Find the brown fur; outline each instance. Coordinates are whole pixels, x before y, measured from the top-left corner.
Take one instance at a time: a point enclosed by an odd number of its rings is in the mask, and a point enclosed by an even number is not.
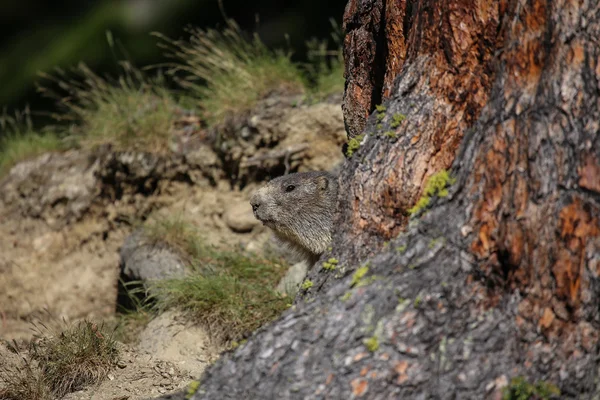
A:
[[[338,187],[337,178],[328,172],[308,172],[291,174],[274,179],[254,193],[250,201],[256,218],[272,229],[277,237],[303,258],[313,264],[330,244],[333,227],[333,215],[336,207]]]

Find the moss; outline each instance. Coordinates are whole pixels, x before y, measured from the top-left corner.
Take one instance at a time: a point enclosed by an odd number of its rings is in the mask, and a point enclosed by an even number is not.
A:
[[[198,390],[200,386],[200,381],[194,380],[192,381],[191,381],[187,388],[187,392],[185,398],[186,399],[191,399],[193,396]]]
[[[396,246],[396,251],[401,254],[403,254],[407,249],[407,245],[402,245],[397,247]]]
[[[376,116],[378,122],[380,122],[385,118],[385,114],[383,113],[378,113]]]
[[[346,301],[350,299],[352,295],[352,293],[353,292],[349,291],[345,293],[341,298],[342,301]]]
[[[418,308],[422,302],[422,300],[421,296],[417,296],[414,300],[413,304],[415,308]]]
[[[322,268],[323,270],[327,271],[331,271],[335,270],[338,264],[338,260],[334,258],[331,258],[327,260],[329,261],[324,262]]]
[[[360,148],[364,135],[361,134],[349,140],[347,144],[346,157],[350,157]]]
[[[428,248],[431,249],[435,248],[437,244],[441,242],[443,243],[446,240],[442,237],[437,237],[439,238],[431,239],[428,245]]]
[[[379,130],[383,129],[383,125],[382,123],[378,123],[376,126],[377,129]]]
[[[397,128],[406,118],[406,116],[402,114],[398,113],[397,113],[392,116],[392,121],[390,125],[393,128]]]
[[[393,131],[386,131],[383,135],[386,137],[393,139],[397,138],[397,134]]]
[[[444,197],[448,196],[448,187],[456,182],[456,179],[452,177],[447,170],[442,170],[429,177],[422,196],[413,207],[407,210],[410,215],[413,215],[421,211],[429,205],[432,197],[436,196],[440,197]]]
[[[386,111],[388,109],[383,105],[376,105],[376,107],[375,107],[378,113],[382,113]]]
[[[363,343],[367,349],[371,352],[375,352],[379,347],[379,341],[377,337],[373,336],[371,337],[363,340]]]
[[[505,400],[528,400],[534,398],[544,400],[548,400],[554,397],[560,396],[561,392],[557,386],[551,383],[543,381],[539,381],[535,384],[529,383],[524,377],[520,376],[512,379],[509,386],[504,389],[502,399]]]
[[[357,285],[361,280],[368,272],[369,271],[369,267],[365,265],[357,269],[353,275],[351,283],[351,287],[353,287]]]
[[[309,279],[308,279],[303,282],[301,287],[303,290],[307,290],[313,287],[314,283]]]

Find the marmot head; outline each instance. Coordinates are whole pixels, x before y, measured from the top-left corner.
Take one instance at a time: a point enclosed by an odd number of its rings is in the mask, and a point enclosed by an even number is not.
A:
[[[297,246],[314,255],[322,253],[329,245],[331,237],[333,215],[337,199],[337,179],[328,172],[307,172],[287,175],[274,179],[254,193],[250,201],[255,217],[273,230],[280,239]]]

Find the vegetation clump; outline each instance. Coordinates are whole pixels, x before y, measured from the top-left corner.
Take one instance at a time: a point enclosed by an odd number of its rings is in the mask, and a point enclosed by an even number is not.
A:
[[[276,317],[288,307],[289,299],[275,291],[277,284],[286,272],[286,266],[277,260],[270,260],[236,250],[220,250],[205,243],[193,226],[179,219],[172,220],[164,219],[151,224],[149,229],[150,237],[188,254],[186,258],[189,264],[189,272],[186,277],[152,282],[149,287],[149,292],[154,300],[158,311],[172,308],[176,308],[189,312],[192,317],[205,325],[216,339],[226,342],[238,340]]]
[[[447,170],[442,170],[430,176],[425,186],[422,197],[417,202],[414,206],[407,210],[410,215],[413,215],[419,212],[425,208],[430,204],[431,198],[435,196],[440,197],[444,197],[448,196],[448,187],[456,182],[455,178],[451,176]]]
[[[397,134],[393,131],[386,131],[384,134],[384,136],[389,138],[391,139],[395,139],[397,138]]]
[[[347,157],[351,157],[360,147],[363,139],[364,139],[364,135],[361,134],[356,136],[348,141],[347,145],[346,154]]]
[[[543,381],[539,381],[534,384],[528,382],[524,377],[520,376],[512,379],[509,386],[504,387],[502,399],[505,400],[527,400],[531,399],[548,400],[552,398],[557,398],[561,393],[558,387],[554,384]]]

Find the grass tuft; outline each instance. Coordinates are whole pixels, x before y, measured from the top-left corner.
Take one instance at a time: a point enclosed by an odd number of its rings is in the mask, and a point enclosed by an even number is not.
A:
[[[30,344],[26,353],[22,354],[16,343],[12,346],[12,350],[22,358],[18,364],[4,364],[0,366],[0,399],[7,400],[50,400],[56,398],[62,398],[68,393],[82,389],[88,385],[100,382],[116,364],[119,356],[116,344],[111,335],[104,330],[104,326],[100,326],[88,321],[84,321],[75,325],[67,326],[61,331],[52,331],[44,325],[37,327],[37,339]]]
[[[174,98],[165,87],[164,79],[160,75],[153,78],[148,77],[127,62],[121,62],[124,74],[115,80],[101,77],[88,68],[85,64],[81,64],[69,74],[59,69],[55,75],[42,75],[60,89],[54,91],[45,86],[38,89],[47,96],[56,99],[63,113],[56,113],[52,115],[58,122],[71,124],[69,133],[82,138],[82,142],[92,144],[111,143],[122,149],[160,152],[168,149],[169,141],[177,103]]]
[[[191,35],[189,41],[175,41],[155,32],[155,35],[164,41],[160,44],[169,51],[170,55],[176,59],[176,64],[171,65],[170,73],[174,75],[185,74],[180,80],[181,85],[195,97],[207,123],[211,125],[220,123],[228,116],[245,112],[254,107],[258,101],[275,92],[303,94],[306,85],[305,78],[300,70],[290,59],[291,53],[280,50],[271,51],[256,34],[247,39],[235,22],[229,21],[224,31],[195,29],[188,31]]]
[[[186,253],[190,264],[190,272],[185,278],[171,279],[153,282],[148,289],[155,301],[158,312],[167,309],[176,308],[189,312],[193,318],[205,325],[216,340],[225,343],[239,340],[266,323],[272,320],[288,307],[290,300],[275,290],[277,284],[284,275],[288,267],[281,263],[231,249],[223,251],[207,245],[192,226],[178,219],[172,220],[159,220],[149,229],[150,237]]]
[[[52,394],[50,389],[41,370],[29,359],[22,357],[20,361],[19,365],[9,364],[4,364],[0,365],[0,399],[5,400],[52,400]]]
[[[23,113],[17,113],[14,117],[6,115],[6,111],[0,118],[0,177],[9,171],[9,169],[19,162],[32,158],[47,152],[63,150],[66,146],[56,133],[52,131],[47,131],[42,134],[34,131],[32,125],[30,116],[28,110]]]
[[[36,360],[46,382],[55,396],[61,397],[68,393],[81,389],[88,385],[101,382],[118,361],[118,351],[113,336],[104,330],[104,326],[100,326],[88,321],[83,321],[51,336],[46,336],[31,345],[30,352],[32,359]]]

